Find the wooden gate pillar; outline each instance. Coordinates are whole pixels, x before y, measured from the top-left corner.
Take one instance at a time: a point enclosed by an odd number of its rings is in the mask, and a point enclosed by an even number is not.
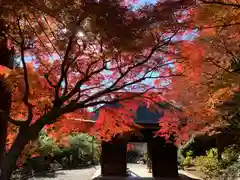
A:
[[[177,148],[174,144],[170,143],[166,143],[162,138],[158,137],[157,138],[153,138],[149,143],[151,143],[149,145],[152,152],[151,151],[152,163],[152,171],[153,177],[158,178],[171,178],[178,177],[178,171],[177,152]]]
[[[101,164],[101,175],[104,176],[126,176],[127,173],[126,172],[127,167],[126,160],[127,144],[122,142],[117,142],[113,141],[115,142],[102,142]]]

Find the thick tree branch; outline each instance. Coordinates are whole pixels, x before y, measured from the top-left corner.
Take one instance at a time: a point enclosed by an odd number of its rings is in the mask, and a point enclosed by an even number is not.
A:
[[[63,97],[67,96],[68,90],[68,72],[71,66],[72,65],[74,64],[79,56],[82,52],[80,49],[79,52],[77,52],[76,56],[69,62],[67,63],[64,74],[65,74],[64,79],[64,84],[65,82],[64,86],[64,90],[62,95]],[[64,100],[60,98],[60,101],[63,102],[64,102]],[[84,73],[81,74],[85,75]]]
[[[120,80],[121,80],[130,72],[134,69],[146,63],[152,56],[156,51],[158,49],[166,45],[171,42],[171,39],[175,36],[177,32],[176,31],[173,35],[160,41],[160,40],[157,41],[157,45],[153,48],[152,49],[148,56],[142,61],[138,62],[134,65],[130,67],[124,72],[121,71],[121,76],[107,89],[110,89],[116,86]],[[64,102],[69,99],[76,94],[79,90],[82,84],[87,81],[94,75],[99,73],[106,69],[106,70],[110,70],[106,68],[106,64],[108,61],[103,60],[103,66],[99,69],[89,74],[89,72],[92,66],[100,61],[98,60],[94,61],[88,66],[88,67],[85,74],[85,77],[78,81],[72,91],[67,94],[67,95],[62,97],[60,101]],[[99,93],[100,94],[104,93],[104,91],[108,92],[106,89]],[[95,97],[94,95],[94,98],[98,96],[97,93]],[[92,99],[91,97],[90,99]]]
[[[156,51],[162,47],[163,47],[171,42],[171,40],[175,35],[175,34],[161,41],[158,40],[156,46],[152,48],[151,52],[149,54],[145,59],[137,61],[133,64],[124,67],[129,67],[124,71],[122,72],[121,76],[114,81],[111,86],[90,96],[86,99],[78,103],[77,102],[79,98],[81,96],[80,92],[81,92],[80,88],[83,83],[89,80],[92,76],[101,72],[105,69],[107,69],[106,66],[106,61],[102,60],[104,65],[100,68],[92,72],[90,72],[91,67],[96,63],[100,61],[94,61],[89,65],[87,69],[84,77],[76,83],[74,88],[65,96],[63,96],[59,99],[61,103],[62,103],[69,100],[78,92],[80,96],[78,96],[67,105],[57,110],[58,112],[55,114],[62,114],[66,113],[71,112],[78,109],[96,105],[103,103],[112,103],[116,101],[116,100],[119,101],[119,98],[118,99],[114,99],[110,101],[103,100],[97,101],[98,99],[102,97],[108,93],[115,92],[133,84],[140,82],[148,77],[145,77],[136,80],[129,83],[127,83],[117,87],[117,84],[133,70],[139,67],[140,67],[148,62]],[[61,75],[59,82],[62,82],[66,74],[65,68],[67,64],[68,54],[69,54],[71,50],[71,46],[74,40],[70,38],[68,46],[61,69],[62,70]],[[157,77],[155,77],[156,78],[165,78],[165,76]],[[153,88],[148,88],[147,91],[151,89]],[[58,84],[58,87],[60,87],[60,84]],[[148,74],[146,72],[145,76]],[[53,112],[54,111],[54,107],[52,111]],[[170,76],[166,76],[166,77],[170,77],[171,75]],[[154,77],[149,77],[150,78],[154,78]]]
[[[75,37],[76,33],[74,33],[70,36],[66,51],[64,56],[63,61],[61,65],[61,74],[58,82],[55,89],[55,93],[54,106],[60,106],[62,102],[60,100],[59,96],[60,92],[60,88],[65,77],[66,76],[67,76],[65,69],[66,64],[68,60],[69,55],[72,47],[73,40]]]
[[[5,111],[4,113],[1,109],[0,112],[0,116],[4,117],[2,118],[5,119],[9,122],[17,126],[23,126],[28,124],[27,121],[18,121],[11,118],[7,115],[5,113]]]
[[[89,103],[84,105],[84,108],[90,107],[102,104],[112,104],[120,101],[124,101],[132,99],[138,97],[140,97],[149,91],[155,88],[152,87],[150,88],[149,88],[143,92],[134,93],[132,94],[134,95],[123,98],[114,98],[114,99],[110,101],[102,100],[94,102]]]
[[[44,76],[48,83],[51,87],[56,88],[56,85],[53,84],[48,77],[48,74],[45,74]]]
[[[76,83],[74,87],[67,95],[62,97],[61,100],[63,102],[64,102],[69,99],[73,96],[80,91],[80,86],[81,88],[82,84],[89,80],[92,76],[101,72],[105,69],[106,69],[105,65],[107,61],[103,63],[103,66],[97,70],[94,71],[89,74],[90,68],[95,64],[98,62],[99,62],[99,60],[97,61],[93,61],[88,67],[85,74],[85,77],[84,77]]]
[[[71,59],[71,63],[70,61],[66,66],[64,74],[65,74],[63,81],[64,79],[64,87],[63,96],[67,96],[66,95],[68,91],[68,72],[70,67],[77,59],[78,55],[76,55],[76,56],[72,61]],[[61,99],[60,101],[62,102]],[[78,52],[77,54],[79,54]]]
[[[167,39],[167,41],[165,40],[164,39],[162,44],[158,43],[157,44],[155,47],[153,47],[147,58],[142,61],[138,62],[134,65],[130,67],[124,72],[123,72],[119,78],[117,78],[115,82],[109,87],[101,91],[96,93],[89,98],[85,100],[79,104],[81,106],[80,104],[84,104],[101,96],[107,93],[112,92],[112,90],[120,81],[121,80],[125,77],[126,77],[129,72],[136,68],[141,66],[149,61],[154,53],[160,48],[171,42],[171,39],[176,35],[174,35]],[[129,85],[139,82],[143,81],[139,79],[133,82],[129,83]],[[126,85],[125,84],[122,88],[126,87]],[[114,90],[119,90],[119,88],[118,88]]]
[[[60,92],[60,88],[64,79],[67,75],[66,66],[69,59],[69,55],[72,49],[73,41],[76,36],[78,29],[75,27],[72,31],[72,33],[70,37],[69,36],[69,41],[66,50],[63,60],[62,64],[61,65],[61,74],[59,80],[55,89],[55,93],[54,106],[61,106],[62,102],[59,96]],[[88,13],[86,10],[85,12],[81,14],[78,20],[75,25],[78,26],[79,26],[82,21],[87,17]]]
[[[29,102],[28,97],[29,99],[30,92],[28,76],[28,72],[27,68],[24,57],[25,59],[24,51],[25,47],[24,47],[25,45],[24,36],[20,26],[20,19],[19,17],[17,21],[18,29],[20,34],[21,40],[21,44],[20,48],[21,52],[21,61],[23,65],[24,74],[25,90],[24,96],[23,99],[24,104],[27,106],[28,111],[28,115],[27,122],[30,123],[32,119],[33,115],[33,105],[30,103]]]

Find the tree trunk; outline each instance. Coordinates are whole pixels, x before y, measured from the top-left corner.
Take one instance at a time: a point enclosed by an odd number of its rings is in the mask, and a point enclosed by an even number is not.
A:
[[[11,102],[11,94],[4,86],[3,82],[0,79],[0,101],[1,99],[0,106],[0,110],[4,112],[0,112],[0,167],[1,167],[3,158],[5,154],[6,148],[6,142],[7,134],[8,122],[6,118],[5,120],[5,115],[4,117],[1,113],[3,113],[8,116],[10,114]]]
[[[222,143],[222,135],[221,134],[217,134],[216,136],[216,140],[217,154],[218,161],[221,161],[222,159],[222,152],[224,151],[224,147]]]
[[[24,148],[30,140],[35,140],[38,136],[39,133],[43,126],[38,125],[40,124],[36,124],[30,127],[28,126],[24,127],[21,127],[17,136],[12,146],[9,151],[8,151],[4,157],[1,171],[0,180],[9,180],[16,166],[16,163]]]
[[[0,40],[0,65],[6,66],[7,67],[11,69],[13,68],[14,58],[14,50],[9,50],[7,46],[7,39],[4,39]],[[1,110],[6,114],[4,115],[9,115],[11,106],[11,95],[10,91],[8,91],[4,85],[3,81],[0,80],[0,101],[1,99],[0,106],[0,110]],[[8,121],[4,118],[5,117],[0,115],[0,166],[1,168],[3,158],[5,154],[6,148],[6,143],[7,133]]]
[[[5,156],[3,160],[3,162],[1,172],[0,180],[9,180],[13,171],[14,170],[16,166],[16,162],[22,151],[27,143],[28,143],[29,139],[29,135],[22,129],[21,129],[8,153]]]
[[[8,122],[0,113],[0,166],[1,168],[3,158],[5,154],[6,148],[7,129],[8,126]],[[7,116],[9,113],[10,108],[9,105],[9,101],[11,97],[11,95],[9,98],[9,94],[11,93],[6,92],[4,86],[3,88],[3,84],[0,80],[0,99],[1,101],[0,106],[0,110],[2,110]]]

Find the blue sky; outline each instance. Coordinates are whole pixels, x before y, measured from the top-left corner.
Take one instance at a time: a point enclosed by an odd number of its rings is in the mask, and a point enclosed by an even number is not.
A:
[[[150,3],[152,4],[157,2],[157,0],[138,0],[138,4],[143,5],[141,4]]]
[[[138,8],[136,7],[143,5],[147,3],[148,4],[153,4],[157,2],[157,0],[138,0],[138,4],[136,4],[135,3],[134,8]]]

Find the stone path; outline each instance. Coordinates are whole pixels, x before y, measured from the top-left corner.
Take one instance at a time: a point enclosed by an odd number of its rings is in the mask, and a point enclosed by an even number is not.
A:
[[[152,173],[148,173],[148,170],[146,165],[142,164],[128,164],[127,166],[130,170],[131,171],[141,177],[152,177]]]
[[[188,167],[190,168],[185,168],[184,171],[199,177],[204,177],[204,173],[199,171],[199,170],[196,169],[196,167]]]
[[[83,169],[67,170],[65,170],[57,171],[53,173],[47,173],[38,177],[29,178],[28,180],[92,180],[92,178],[99,176],[101,171],[100,166],[96,166],[94,167],[87,168]],[[152,177],[152,174],[147,171],[146,165],[138,164],[128,164],[127,166],[130,170],[134,174],[141,177]],[[184,175],[188,177],[190,177],[186,179],[202,180],[201,179],[185,171],[179,170],[179,173]]]
[[[147,166],[142,164],[128,164],[127,166],[132,173],[133,171],[133,174],[135,174],[140,177],[145,177],[147,178],[152,177],[152,173],[148,173]],[[179,174],[185,177],[182,179],[187,179],[192,180],[190,179],[198,180],[202,180],[201,178],[196,176],[191,173],[187,172],[188,171],[179,170]],[[100,175],[101,170],[99,166],[92,177],[94,178]]]
[[[63,170],[57,171],[53,173],[47,173],[43,175],[36,177],[30,178],[27,180],[92,180],[92,177],[97,168],[100,168],[98,167],[92,167],[83,169],[67,170]]]
[[[128,168],[133,172],[137,174],[138,176],[143,177],[152,177],[152,173],[148,173],[147,167],[146,165],[138,164],[128,164]],[[191,179],[201,180],[202,179],[186,171],[180,170],[179,169],[179,174],[182,175],[189,177]]]

